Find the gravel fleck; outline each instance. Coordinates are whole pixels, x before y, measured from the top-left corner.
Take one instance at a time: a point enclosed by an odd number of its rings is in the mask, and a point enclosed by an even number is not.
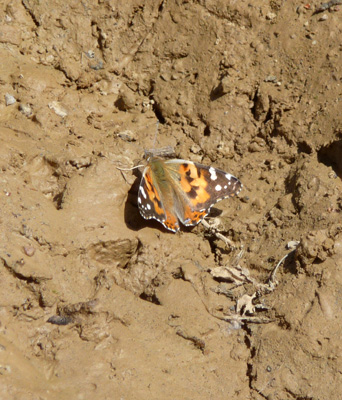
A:
[[[15,100],[14,96],[11,95],[7,93],[6,95],[5,93],[5,100],[6,106],[12,105],[12,104],[16,103],[16,98]]]

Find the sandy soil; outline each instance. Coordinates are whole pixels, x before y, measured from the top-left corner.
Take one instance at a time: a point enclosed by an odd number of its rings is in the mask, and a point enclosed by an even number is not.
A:
[[[5,0],[0,4],[0,236],[0,399],[282,399],[342,399],[342,333],[340,315],[342,301],[342,74],[341,51],[342,11],[335,7],[318,14],[313,12],[320,3],[208,0],[87,1]],[[172,146],[179,157],[222,168],[240,178],[245,186],[239,197],[219,202],[208,219],[209,228],[201,225],[172,235],[157,222],[143,220],[137,208],[138,171],[119,171],[116,166],[129,168],[140,161],[146,148]],[[288,254],[273,275],[276,264]],[[234,245],[225,244],[220,235]]]

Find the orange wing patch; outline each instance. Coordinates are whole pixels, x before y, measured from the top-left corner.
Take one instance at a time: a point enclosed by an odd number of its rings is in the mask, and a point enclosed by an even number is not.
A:
[[[150,174],[146,174],[145,178],[145,182],[147,191],[150,201],[154,204],[155,210],[156,213],[160,215],[164,215],[164,209],[162,208],[162,204],[161,199],[154,185],[152,180],[152,176]]]
[[[189,206],[185,209],[184,216],[184,221],[181,221],[187,226],[192,226],[197,224],[207,215],[207,211],[206,210],[198,211],[192,211]]]
[[[179,230],[179,226],[178,219],[176,216],[172,214],[168,211],[166,211],[166,218],[164,222],[163,220],[163,224],[166,228],[171,230],[175,232]]]
[[[189,196],[191,198],[194,205],[203,204],[210,199],[210,196],[206,189],[208,185],[208,181],[204,175],[205,170],[201,171],[193,164],[181,164],[179,170],[181,176],[180,183],[182,188]]]

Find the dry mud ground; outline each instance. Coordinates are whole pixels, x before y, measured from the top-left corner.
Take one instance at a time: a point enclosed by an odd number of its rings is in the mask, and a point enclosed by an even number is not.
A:
[[[0,233],[1,283],[0,306],[0,399],[320,399],[342,399],[341,305],[342,301],[342,85],[341,41],[342,11],[336,7],[314,14],[318,2],[264,1],[92,1],[3,0],[0,7],[0,141]],[[138,171],[119,171],[116,166],[130,167],[142,158],[144,148],[172,146],[179,157],[218,167],[238,176],[245,186],[239,197],[219,202],[208,220],[210,227],[185,228],[178,234],[169,233],[157,222],[142,220],[137,208]],[[218,234],[230,240],[235,247],[225,244]],[[289,254],[273,276],[275,265]],[[287,243],[298,240],[296,251]],[[160,128],[154,144],[157,120]]]

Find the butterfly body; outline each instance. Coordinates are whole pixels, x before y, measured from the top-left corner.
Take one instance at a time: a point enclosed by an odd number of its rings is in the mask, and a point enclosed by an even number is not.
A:
[[[239,193],[242,187],[241,182],[233,176],[221,170],[211,167],[185,160],[177,159],[168,160],[150,155],[147,159],[147,165],[144,171],[139,188],[138,197],[138,204],[141,215],[146,219],[155,219],[162,223],[166,228],[174,232],[180,230],[179,221],[186,226],[193,226],[198,224],[210,211],[211,206],[222,199],[233,196]]]

